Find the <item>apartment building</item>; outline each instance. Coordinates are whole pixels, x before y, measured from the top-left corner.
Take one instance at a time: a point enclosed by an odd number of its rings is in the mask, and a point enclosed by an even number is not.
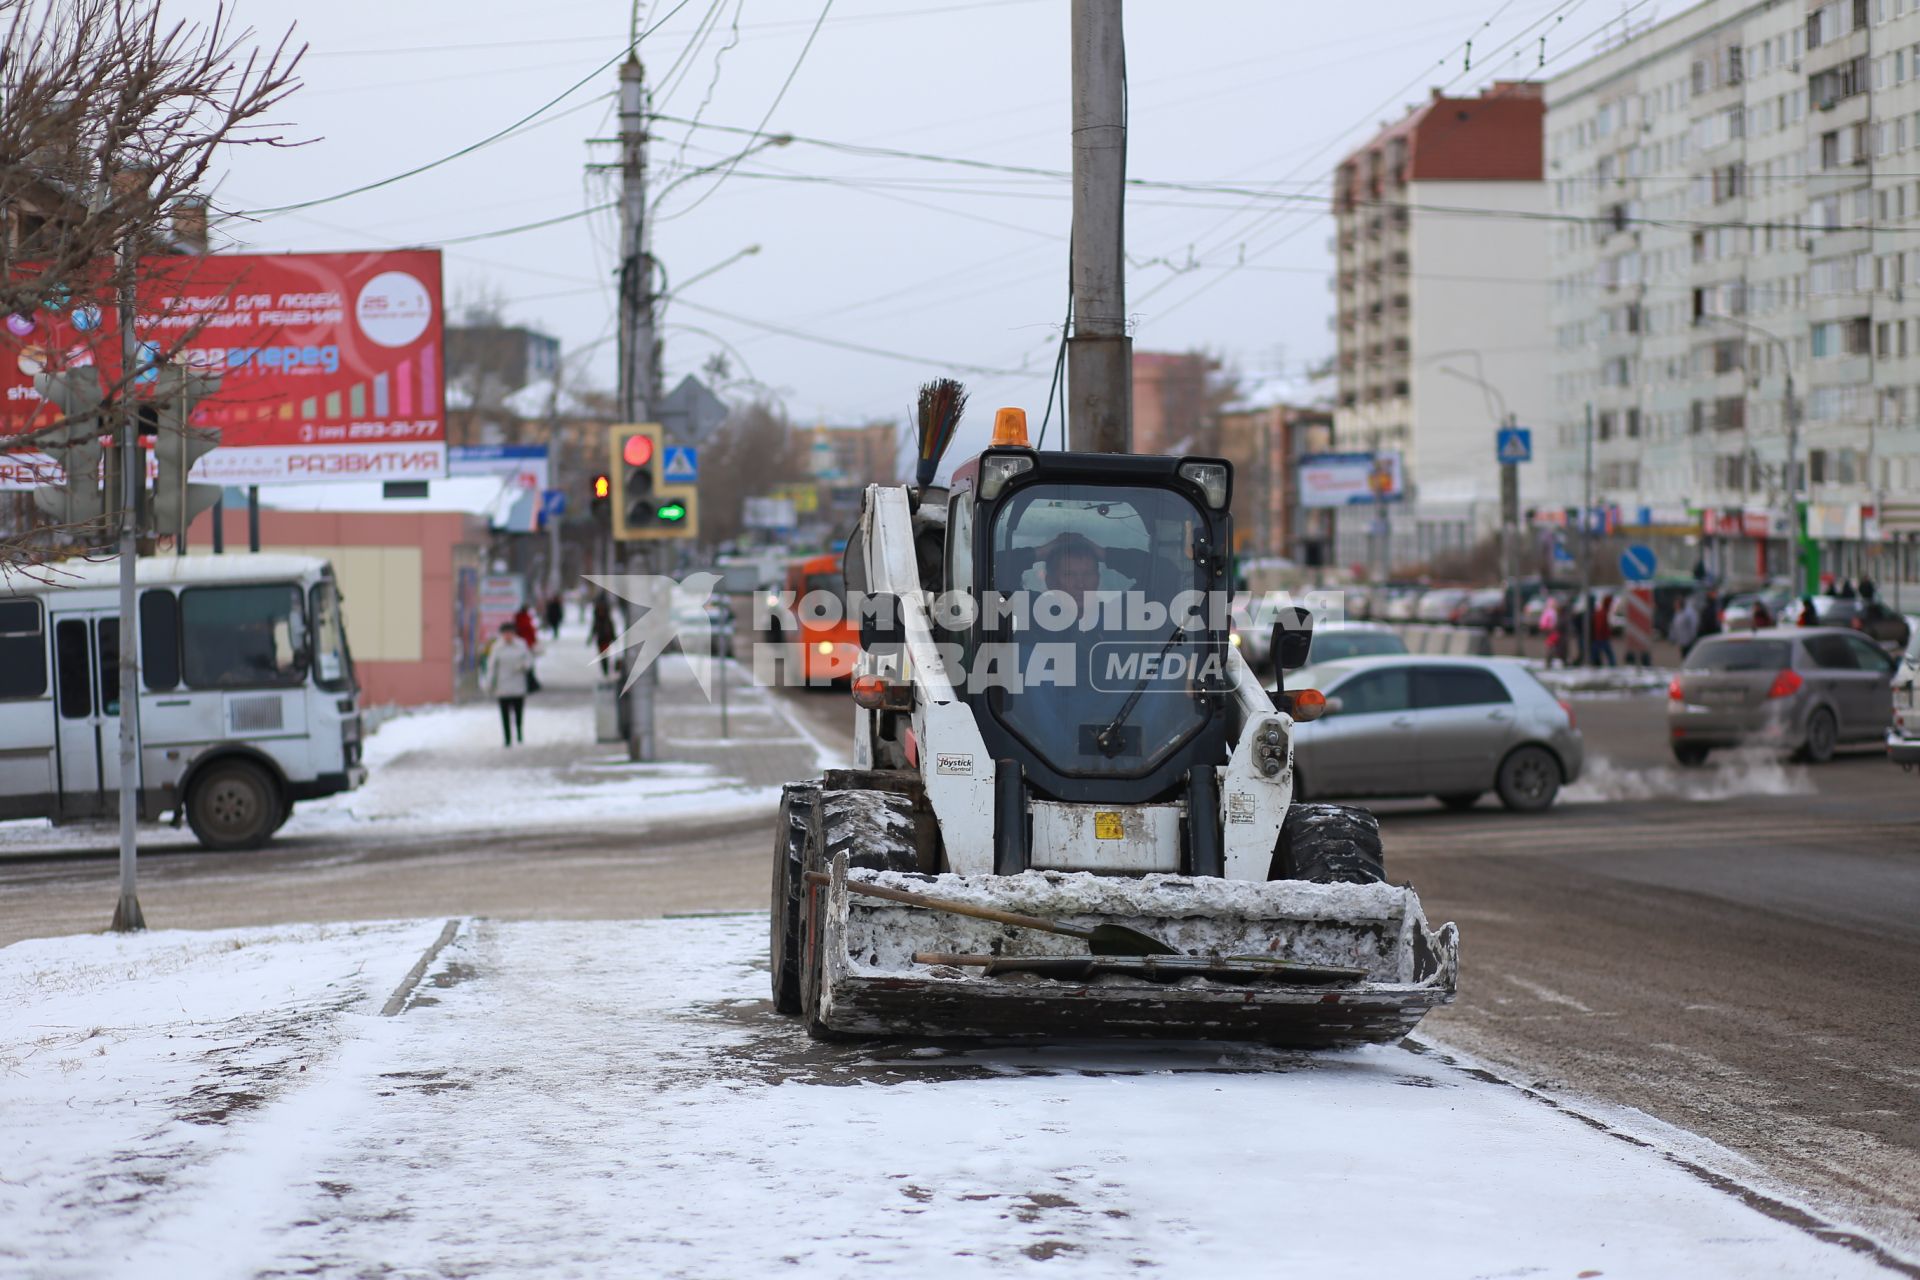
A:
[[[1673,555],[1693,557],[1735,581],[1783,577],[1790,571],[1789,444],[1797,452],[1813,573],[1914,580],[1888,536],[1905,531],[1899,498],[1920,486],[1920,118],[1920,0],[1836,0],[1823,4],[1708,0],[1629,38],[1547,84],[1547,171],[1554,225],[1552,502],[1577,508],[1588,486],[1586,438],[1592,410],[1592,495],[1617,523],[1668,535]],[[1789,431],[1787,372],[1791,371],[1800,423]]]
[[[1392,523],[1394,563],[1410,565],[1466,546],[1497,528],[1501,503],[1493,434],[1503,413],[1513,413],[1524,426],[1544,421],[1551,407],[1548,319],[1551,229],[1542,172],[1544,104],[1538,84],[1502,81],[1472,99],[1434,96],[1342,159],[1334,182],[1338,391],[1334,421],[1335,449],[1402,453],[1408,492]],[[1342,560],[1367,559],[1365,520],[1346,520],[1340,532]]]

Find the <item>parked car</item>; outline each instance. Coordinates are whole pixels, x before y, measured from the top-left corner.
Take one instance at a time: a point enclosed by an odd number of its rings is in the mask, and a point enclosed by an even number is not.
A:
[[[1405,642],[1395,630],[1385,624],[1364,622],[1325,623],[1315,629],[1308,660],[1309,664],[1331,662],[1353,657],[1404,654],[1408,652]]]
[[[1813,763],[1828,761],[1841,743],[1881,740],[1891,722],[1894,660],[1865,636],[1847,629],[1796,626],[1708,637],[1687,653],[1682,671],[1670,682],[1667,717],[1672,754],[1682,765],[1702,765],[1712,750],[1752,743],[1793,752]]]
[[[1457,618],[1458,625],[1488,630],[1512,631],[1508,605],[1508,593],[1505,587],[1497,586],[1474,590],[1469,595]]]
[[[1547,691],[1523,664],[1511,659],[1380,655],[1313,664],[1288,677],[1289,688],[1318,688],[1328,697],[1323,717],[1294,726],[1295,795],[1312,797],[1434,795],[1450,808],[1467,809],[1491,789],[1509,809],[1530,813],[1550,807],[1562,786],[1578,778],[1585,750],[1570,707]]]
[[[1766,625],[1788,625],[1798,619],[1786,612],[1792,599],[1789,591],[1779,586],[1766,589],[1740,593],[1726,598],[1721,609],[1721,625],[1725,632],[1741,632],[1755,630],[1754,606],[1757,602],[1763,604],[1767,615],[1772,621]]]
[[[1816,615],[1822,625],[1847,628],[1860,632],[1876,642],[1897,649],[1904,648],[1908,640],[1908,624],[1900,614],[1877,600],[1870,601],[1852,597],[1816,596]]]
[[[1410,622],[1415,620],[1417,608],[1423,597],[1423,589],[1415,588],[1394,588],[1390,590],[1383,612],[1376,616],[1382,616],[1389,621]]]
[[[1465,588],[1437,588],[1427,592],[1419,598],[1415,614],[1416,620],[1422,623],[1446,625],[1457,624],[1472,593]]]

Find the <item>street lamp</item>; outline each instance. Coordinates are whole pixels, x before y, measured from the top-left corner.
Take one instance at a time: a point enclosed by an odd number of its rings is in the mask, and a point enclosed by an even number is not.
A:
[[[1502,482],[1503,569],[1506,580],[1506,603],[1510,628],[1518,651],[1523,651],[1519,621],[1520,613],[1517,582],[1518,504],[1518,471],[1516,463],[1502,463]],[[1437,371],[1478,386],[1494,402],[1501,423],[1509,429],[1518,424],[1499,389],[1483,377],[1449,366],[1441,366]],[[1509,495],[1507,477],[1509,467],[1513,478]],[[1478,360],[1478,352],[1464,352],[1474,356]],[[1590,619],[1591,609],[1589,600],[1588,613]]]
[[[1787,537],[1789,548],[1791,594],[1796,599],[1801,598],[1804,589],[1799,507],[1799,406],[1794,393],[1791,348],[1785,339],[1758,325],[1734,317],[1704,312],[1695,318],[1695,324],[1707,321],[1733,326],[1755,335],[1779,349],[1784,378],[1784,411],[1787,430],[1785,490],[1787,511]],[[1752,382],[1757,386],[1757,375]]]
[[[746,158],[766,149],[788,146],[793,140],[791,135],[782,133],[763,138],[736,154],[690,170],[666,184],[654,197],[652,203],[656,214],[655,221],[666,220],[657,213],[666,196],[679,186],[694,178],[736,165]]]

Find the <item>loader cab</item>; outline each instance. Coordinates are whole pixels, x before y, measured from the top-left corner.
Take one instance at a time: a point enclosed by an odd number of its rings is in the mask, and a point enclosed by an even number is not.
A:
[[[1224,765],[1228,752],[1228,631],[1231,464],[1212,458],[1084,454],[995,447],[955,469],[948,500],[944,586],[953,599],[971,599],[973,610],[946,609],[939,640],[959,650],[966,677],[963,696],[974,709],[984,741],[995,760],[1017,762],[1028,791],[1066,803],[1145,802],[1174,795],[1196,767]]]

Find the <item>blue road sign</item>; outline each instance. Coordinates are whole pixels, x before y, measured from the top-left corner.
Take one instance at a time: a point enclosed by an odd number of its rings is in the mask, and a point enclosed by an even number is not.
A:
[[[683,484],[698,482],[697,448],[690,446],[668,445],[665,450],[662,477],[666,483]]]
[[[1501,427],[1496,432],[1496,460],[1502,464],[1513,464],[1526,463],[1532,461],[1531,429],[1522,427]]]
[[[1557,562],[1572,563],[1575,558],[1562,539],[1557,534],[1552,541],[1552,557]]]
[[[556,519],[564,516],[567,505],[565,491],[558,489],[544,489],[541,495],[540,515],[543,520]]]
[[[1653,577],[1656,566],[1656,557],[1650,548],[1641,544],[1634,544],[1627,547],[1622,553],[1619,560],[1620,571],[1624,579],[1631,582],[1645,582]]]

